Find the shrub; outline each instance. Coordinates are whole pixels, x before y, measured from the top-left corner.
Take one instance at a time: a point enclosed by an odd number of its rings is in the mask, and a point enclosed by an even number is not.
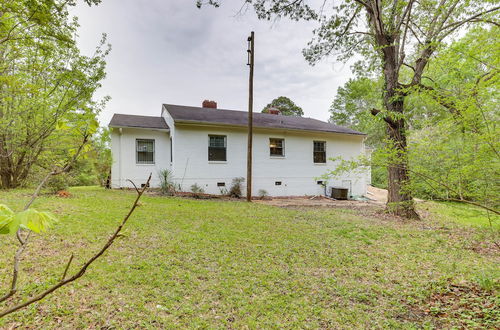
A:
[[[260,199],[266,199],[264,198],[268,197],[268,192],[266,190],[262,189],[261,188],[258,192],[258,195]]]
[[[240,198],[242,195],[242,183],[246,180],[242,177],[235,177],[237,178],[233,178],[229,192],[229,194],[231,197]]]
[[[47,185],[48,190],[52,193],[56,193],[63,190],[67,190],[68,186],[68,178],[66,174],[59,174],[61,175],[56,175],[51,177],[48,182]]]
[[[160,192],[166,195],[171,196],[175,195],[176,191],[179,190],[177,185],[174,181],[173,176],[171,171],[167,169],[164,169],[159,172],[160,186]]]
[[[196,183],[191,186],[191,190],[193,194],[193,197],[198,198],[200,198],[200,195],[204,193],[204,189],[201,187]]]

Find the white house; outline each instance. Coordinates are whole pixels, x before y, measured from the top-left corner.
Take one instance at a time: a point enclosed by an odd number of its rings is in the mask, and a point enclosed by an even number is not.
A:
[[[159,186],[159,170],[169,169],[183,191],[190,191],[192,185],[196,183],[207,193],[218,194],[225,188],[229,189],[233,178],[246,176],[247,154],[247,112],[217,109],[216,103],[205,101],[202,107],[197,107],[163,104],[160,117],[155,117],[115,114],[110,123],[113,160],[111,182],[113,188],[132,187],[128,179],[142,185],[150,173],[154,174],[150,186]],[[314,119],[280,115],[276,110],[271,113],[253,113],[254,134],[253,139],[253,191],[256,196],[260,189],[266,190],[270,196],[296,196],[324,194],[325,189],[319,177],[335,167],[335,162],[329,158],[340,156],[345,159],[355,158],[365,152],[364,142],[365,134],[350,129]],[[339,186],[350,189],[350,195],[365,195],[370,173],[348,175],[338,180],[327,182],[327,186]]]

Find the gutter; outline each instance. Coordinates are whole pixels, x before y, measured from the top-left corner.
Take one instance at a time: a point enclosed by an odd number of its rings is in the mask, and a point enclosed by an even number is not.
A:
[[[296,131],[299,132],[317,132],[334,134],[349,135],[364,137],[366,138],[368,134],[362,133],[355,133],[339,132],[323,130],[301,129],[295,128],[277,127],[255,126],[254,124],[254,128],[274,130]],[[184,124],[196,126],[206,126],[211,127],[215,126],[224,127],[230,127],[247,128],[247,125],[243,125],[222,123],[213,123],[203,122],[192,120],[174,120],[174,124]]]
[[[108,127],[113,128],[119,128],[120,130],[126,128],[138,129],[153,130],[161,131],[170,132],[170,128],[157,128],[145,127],[127,126],[122,126],[108,125]]]

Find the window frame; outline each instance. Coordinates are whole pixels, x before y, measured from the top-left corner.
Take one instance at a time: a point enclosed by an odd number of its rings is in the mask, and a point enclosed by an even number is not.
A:
[[[314,140],[313,141],[313,163],[316,164],[325,164],[327,163],[327,159],[326,154],[327,148],[326,141]],[[323,157],[324,161],[316,161],[316,153],[323,153],[324,155]],[[322,143],[323,145],[323,151],[316,151],[316,143]]]
[[[136,165],[155,165],[155,139],[141,138],[136,138],[135,143],[135,149]],[[139,152],[138,148],[140,140],[142,142],[146,141],[148,142],[152,142],[153,149],[152,152],[152,162],[139,162]]]
[[[213,134],[209,134],[208,137],[208,151],[207,158],[209,162],[227,162],[227,135]],[[210,159],[210,154],[211,156],[210,150],[211,148],[220,149],[224,149],[224,160],[218,159]],[[211,137],[223,137],[224,139],[224,147],[213,147],[210,145]]]
[[[275,158],[284,158],[285,156],[285,139],[283,138],[276,138],[270,137],[269,140],[269,153],[270,157]],[[271,147],[271,141],[273,140],[277,140],[281,141],[281,147],[275,147]],[[272,148],[277,149],[281,148],[281,152],[282,151],[280,155],[276,154],[273,154],[272,152]]]

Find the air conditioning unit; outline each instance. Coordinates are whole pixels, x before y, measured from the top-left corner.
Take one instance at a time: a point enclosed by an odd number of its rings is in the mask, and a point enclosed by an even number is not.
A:
[[[332,187],[331,190],[331,197],[338,200],[347,200],[348,198],[348,193],[349,189],[348,188],[336,187]]]

